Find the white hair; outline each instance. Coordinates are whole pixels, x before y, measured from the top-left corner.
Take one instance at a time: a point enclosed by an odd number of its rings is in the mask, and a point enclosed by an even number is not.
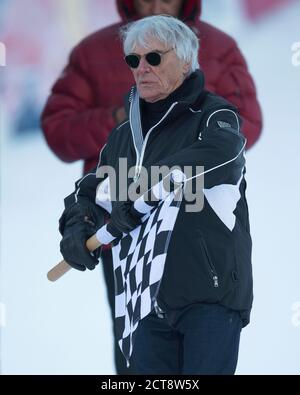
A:
[[[149,48],[149,41],[152,39],[156,39],[167,46],[173,48],[178,58],[189,64],[190,62],[190,68],[188,75],[200,68],[198,60],[199,42],[198,38],[196,35],[188,26],[178,19],[167,15],[158,15],[144,18],[131,23],[120,29],[121,36],[123,40],[123,47],[125,55],[127,55],[132,52],[137,44],[145,48]]]

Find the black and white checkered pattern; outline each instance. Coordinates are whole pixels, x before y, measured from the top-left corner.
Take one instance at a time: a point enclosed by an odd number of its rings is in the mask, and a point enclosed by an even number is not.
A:
[[[184,190],[184,173],[176,169],[134,202],[134,210],[141,218],[142,224],[129,233],[124,235],[112,249],[115,280],[115,319],[116,335],[120,347],[129,365],[129,360],[133,350],[134,336],[140,320],[147,316],[155,306],[157,296],[164,269],[169,243],[179,210]],[[116,237],[113,233],[113,227],[107,224],[98,230],[96,235],[101,244],[110,244]],[[107,207],[108,195],[107,180],[98,196],[97,203],[103,207]],[[151,194],[151,200],[148,199]]]
[[[120,347],[128,363],[133,349],[134,335],[140,320],[149,314],[154,307],[154,305],[163,273],[169,243],[171,235],[178,213],[180,204],[180,200],[174,199],[176,192],[172,192],[165,200],[160,202],[158,206],[150,213],[143,218],[142,225],[123,237],[117,245],[112,248],[115,279],[115,313],[116,335]]]

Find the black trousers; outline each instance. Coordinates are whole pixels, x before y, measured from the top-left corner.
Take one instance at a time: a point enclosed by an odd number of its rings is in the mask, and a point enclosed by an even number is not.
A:
[[[140,322],[137,331],[131,359],[131,365],[136,374],[153,375],[231,375],[235,373],[238,357],[240,335],[242,324],[239,312],[229,309],[217,304],[195,303],[175,312],[167,312],[158,316],[154,310]]]
[[[102,261],[103,272],[106,285],[107,296],[110,308],[112,321],[113,321],[113,328],[115,328],[115,319],[114,321],[115,313],[115,298],[114,281],[114,277],[112,257],[111,249],[107,250],[103,250],[101,255]],[[115,333],[115,329],[114,330],[113,336],[114,338],[114,352],[115,366],[117,375],[129,375],[134,374],[132,366],[127,369],[126,362],[125,357],[124,357],[116,340]]]

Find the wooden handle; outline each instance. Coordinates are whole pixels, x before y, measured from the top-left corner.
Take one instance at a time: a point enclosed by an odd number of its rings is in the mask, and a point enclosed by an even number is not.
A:
[[[62,260],[47,273],[47,276],[48,280],[53,282],[57,280],[70,270],[72,267],[64,260]],[[86,243],[87,248],[92,252],[101,246],[101,244],[96,237],[96,234],[95,234],[89,238]]]
[[[57,280],[71,269],[73,268],[64,260],[63,260],[60,262],[50,270],[47,274],[47,276],[48,280],[53,282]]]

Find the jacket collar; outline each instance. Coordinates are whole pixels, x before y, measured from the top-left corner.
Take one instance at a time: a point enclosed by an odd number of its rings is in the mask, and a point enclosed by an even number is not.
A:
[[[204,83],[205,83],[203,71],[201,70],[197,70],[189,76],[187,80],[185,80],[186,88],[184,91],[185,93],[184,97],[177,97],[174,94],[174,101],[178,102],[178,105],[176,107],[176,114],[178,109],[186,110],[184,109],[191,107],[193,110],[196,105],[197,108],[198,103],[201,98],[204,91]],[[128,115],[129,114],[130,106],[131,101],[136,92],[136,86],[134,86],[126,96],[125,105],[125,109]]]

